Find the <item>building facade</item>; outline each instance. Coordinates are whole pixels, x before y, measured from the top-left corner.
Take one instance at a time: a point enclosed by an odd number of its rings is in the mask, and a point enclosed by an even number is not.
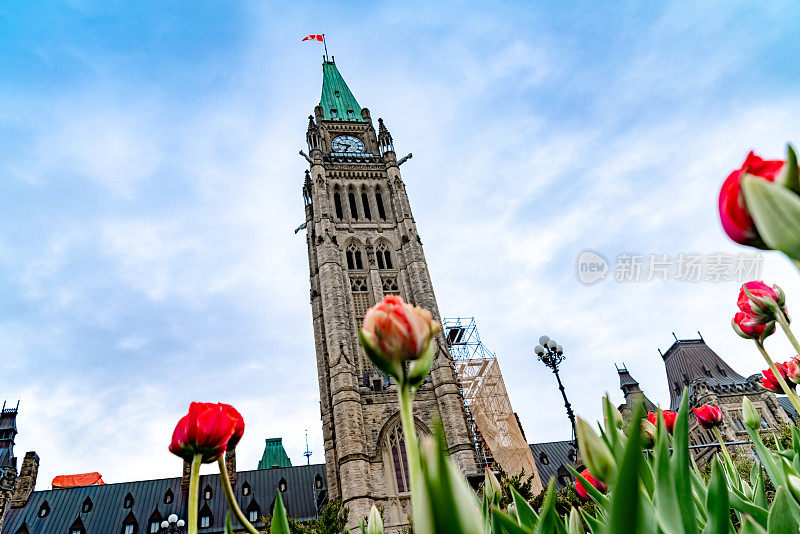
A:
[[[340,74],[334,61],[324,61],[321,101],[310,118],[307,131],[308,163],[303,191],[310,277],[310,293],[319,381],[322,422],[329,491],[332,497],[340,496],[351,511],[351,520],[367,515],[372,503],[384,507],[387,528],[395,531],[408,524],[410,515],[409,480],[395,387],[387,377],[374,368],[359,345],[357,333],[366,310],[387,295],[401,295],[406,301],[430,310],[436,320],[441,321],[423,249],[399,167],[408,157],[397,160],[392,138],[381,118],[376,132],[369,109],[361,108]],[[429,379],[419,389],[413,406],[418,434],[429,434],[436,419],[443,421],[449,453],[466,474],[475,470],[476,457],[453,364],[441,333],[435,337],[436,357]]]
[[[690,407],[698,407],[704,404],[719,405],[723,412],[723,422],[720,428],[723,439],[727,442],[747,441],[748,437],[743,421],[742,406],[743,397],[748,397],[762,416],[763,429],[774,428],[784,422],[795,420],[797,415],[783,396],[778,396],[762,387],[760,373],[745,377],[739,374],[708,346],[702,337],[696,339],[678,339],[664,352],[659,351],[664,363],[670,398],[668,409],[675,410],[679,408],[682,396],[687,390]],[[689,437],[695,459],[700,467],[704,465],[718,448],[704,445],[718,443],[713,432],[702,428],[694,417],[689,417]],[[627,402],[619,407],[624,415],[628,415],[636,402],[643,400],[649,411],[654,411],[656,405],[647,398],[627,368],[617,368],[620,380],[620,386]]]

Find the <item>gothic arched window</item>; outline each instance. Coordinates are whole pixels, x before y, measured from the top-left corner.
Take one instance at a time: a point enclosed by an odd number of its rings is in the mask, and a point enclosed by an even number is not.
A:
[[[38,511],[38,517],[42,518],[46,517],[49,513],[50,511],[50,507],[47,501],[45,501],[40,507]]]
[[[355,194],[352,190],[348,192],[348,199],[351,219],[356,220],[359,218],[357,209],[357,205],[355,195]]]
[[[83,501],[82,506],[82,513],[87,513],[91,511],[93,507],[93,503],[89,497],[88,497]]]
[[[404,440],[402,434],[402,430],[400,425],[396,425],[388,435],[388,444],[398,492],[406,492],[410,490],[409,481],[409,471]]]
[[[363,265],[362,254],[360,249],[355,243],[351,243],[346,250],[346,256],[347,268],[350,270],[363,270]]]
[[[211,487],[207,485],[204,491],[204,500],[209,500],[212,498],[213,494]]]
[[[171,489],[169,489],[165,492],[163,500],[164,504],[170,504],[173,502],[174,498],[174,494]]]
[[[242,495],[246,496],[250,494],[251,489],[249,484],[250,483],[246,482],[242,485]]]
[[[379,218],[386,221],[386,214],[381,194],[379,188],[375,193],[376,202]]]
[[[363,210],[364,216],[367,220],[371,220],[371,213],[369,205],[368,197],[366,191],[363,191],[361,195]]]
[[[125,498],[123,503],[123,507],[127,509],[132,508],[134,503],[134,499],[131,493],[128,493]]]
[[[385,243],[380,243],[376,248],[376,258],[379,269],[393,269],[393,265],[390,251],[389,250]]]
[[[84,525],[81,519],[77,518],[69,528],[69,534],[86,534],[86,530]]]
[[[340,220],[343,219],[343,211],[341,197],[338,187],[334,192],[334,205],[336,218]]]

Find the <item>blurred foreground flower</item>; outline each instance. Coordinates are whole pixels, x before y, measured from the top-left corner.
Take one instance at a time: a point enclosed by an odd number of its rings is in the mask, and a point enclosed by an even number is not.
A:
[[[669,410],[662,410],[661,413],[664,420],[665,426],[668,433],[672,434],[677,416],[677,412]],[[649,412],[647,418],[648,421],[657,427],[658,425],[657,418],[657,414],[653,412]]]
[[[582,477],[599,491],[603,493],[607,491],[606,485],[594,478],[588,469],[584,469],[579,473]],[[581,482],[581,481],[576,478],[575,489],[580,497],[585,500],[589,500],[590,498],[589,494]]]

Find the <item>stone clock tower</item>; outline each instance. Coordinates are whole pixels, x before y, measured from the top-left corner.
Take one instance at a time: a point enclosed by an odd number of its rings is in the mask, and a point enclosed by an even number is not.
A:
[[[309,120],[307,135],[309,167],[303,188],[310,276],[310,294],[316,350],[329,495],[341,498],[350,509],[351,523],[367,515],[372,504],[384,507],[386,527],[397,532],[410,518],[409,480],[394,383],[371,365],[358,343],[357,333],[366,310],[387,295],[401,295],[405,300],[430,310],[434,318],[441,321],[423,250],[399,167],[409,156],[397,161],[390,133],[379,118],[377,133],[368,109],[360,107],[332,60],[323,62],[322,99]],[[450,454],[467,475],[476,471],[476,458],[453,365],[441,333],[436,337],[437,355],[430,376],[415,398],[414,411],[419,435],[429,434],[437,418],[443,422]]]

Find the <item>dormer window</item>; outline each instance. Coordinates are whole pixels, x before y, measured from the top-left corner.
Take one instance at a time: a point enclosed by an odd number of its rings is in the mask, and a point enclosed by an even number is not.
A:
[[[249,483],[245,482],[242,486],[242,495],[246,496],[250,494],[251,490]]]
[[[123,503],[123,507],[127,509],[129,509],[133,507],[134,501],[133,496],[129,493],[128,493],[125,498]]]
[[[347,110],[347,115],[349,119],[353,119],[354,117],[354,111],[352,110]]]
[[[338,112],[336,108],[331,108],[330,113],[332,118],[338,118]]]
[[[37,515],[38,515],[39,518],[43,518],[47,516],[49,514],[50,510],[49,504],[46,500],[40,507]]]
[[[340,97],[340,91],[336,90],[334,93],[335,97]]]
[[[539,458],[541,464],[544,465],[548,465],[550,464],[549,457],[543,452],[541,452]]]
[[[88,497],[83,501],[82,508],[82,513],[87,513],[91,511],[93,507],[93,503],[89,497]]]
[[[278,485],[278,488],[280,492],[286,492],[287,490],[287,483],[285,479],[281,478]]]
[[[315,478],[315,488],[320,489],[323,487],[323,482],[322,478],[318,473]]]
[[[171,489],[168,489],[165,493],[164,498],[163,500],[164,504],[170,504],[172,503],[174,499],[174,495]]]
[[[206,487],[204,491],[204,498],[205,500],[209,500],[212,498],[213,494],[212,490],[211,490],[210,486],[206,486]]]
[[[721,367],[718,362],[716,365],[716,367],[717,369],[722,376],[726,377],[727,375],[726,371],[725,370],[721,368]]]

